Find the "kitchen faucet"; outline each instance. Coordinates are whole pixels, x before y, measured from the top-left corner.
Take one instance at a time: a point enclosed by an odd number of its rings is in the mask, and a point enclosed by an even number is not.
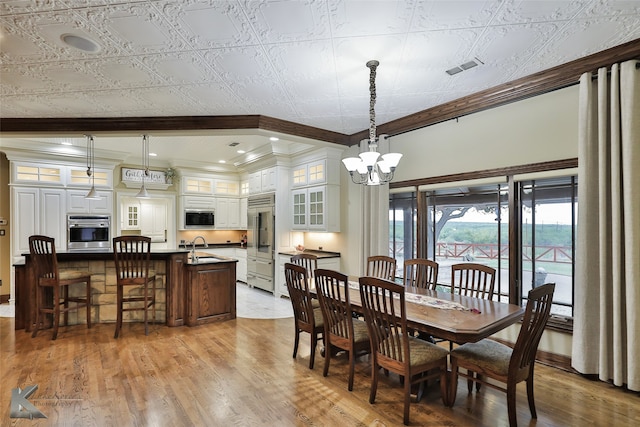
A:
[[[195,249],[196,245],[196,240],[201,238],[204,244],[204,248],[208,248],[208,245],[204,237],[200,235],[195,237],[192,242],[192,247],[191,256],[192,262],[198,263],[198,258],[196,255]]]

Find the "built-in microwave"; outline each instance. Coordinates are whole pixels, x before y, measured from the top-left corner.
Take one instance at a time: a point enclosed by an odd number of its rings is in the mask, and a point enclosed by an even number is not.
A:
[[[215,224],[214,217],[215,219],[215,214],[213,210],[200,210],[186,209],[184,212],[184,220],[185,228],[213,228]]]

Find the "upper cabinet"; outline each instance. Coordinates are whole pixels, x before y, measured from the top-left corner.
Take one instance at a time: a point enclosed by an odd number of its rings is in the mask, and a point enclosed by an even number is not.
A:
[[[77,214],[106,214],[111,215],[113,210],[113,197],[111,192],[107,191],[97,191],[99,199],[86,199],[87,190],[67,190],[67,212]]]
[[[321,159],[306,163],[298,164],[292,168],[292,183],[293,187],[297,187],[315,185],[327,183],[327,159]],[[339,172],[334,175],[339,179]]]
[[[248,187],[250,195],[276,191],[277,187],[277,167],[275,166],[255,172],[249,174],[249,183]]]
[[[339,168],[341,151],[332,149],[321,149],[301,157],[296,158],[291,169],[291,183],[293,188],[291,192],[291,219],[292,229],[302,231],[340,232],[340,172]]]
[[[340,186],[330,185],[319,186],[292,190],[292,229],[300,231],[313,231],[336,232],[340,232],[340,212],[339,208],[340,196]]]
[[[182,177],[182,190],[184,194],[193,194],[212,195],[214,187],[213,179],[209,178],[195,177],[187,176]]]

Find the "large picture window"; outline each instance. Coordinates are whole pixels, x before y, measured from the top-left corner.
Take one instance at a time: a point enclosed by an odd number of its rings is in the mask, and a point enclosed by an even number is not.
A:
[[[570,328],[573,314],[574,288],[574,259],[577,223],[577,178],[572,176],[519,180],[509,177],[504,181],[494,184],[472,185],[462,182],[423,191],[390,194],[390,212],[389,255],[397,259],[398,266],[396,277],[402,278],[404,260],[417,257],[435,260],[439,265],[438,283],[443,290],[450,289],[452,264],[466,262],[485,264],[496,269],[495,299],[525,306],[527,293],[533,287],[550,282],[557,283],[550,324],[565,329]]]

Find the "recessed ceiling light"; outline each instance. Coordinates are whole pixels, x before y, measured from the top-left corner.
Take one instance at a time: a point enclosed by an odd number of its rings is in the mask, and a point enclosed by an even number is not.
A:
[[[239,154],[243,154],[247,152],[244,150],[237,150],[238,155]]]
[[[63,141],[62,140],[61,145],[69,146],[73,145],[72,142],[68,141]]]
[[[280,139],[276,137],[270,137],[270,139],[269,137],[270,141],[277,141]]]
[[[151,152],[150,151],[149,156],[156,157],[157,155],[157,153],[153,153]]]
[[[223,164],[227,162],[224,160],[219,160],[218,162]]]
[[[83,36],[80,36],[72,34],[64,34],[59,38],[66,44],[77,49],[90,53],[95,53],[101,50],[101,48],[99,44],[92,40]]]

